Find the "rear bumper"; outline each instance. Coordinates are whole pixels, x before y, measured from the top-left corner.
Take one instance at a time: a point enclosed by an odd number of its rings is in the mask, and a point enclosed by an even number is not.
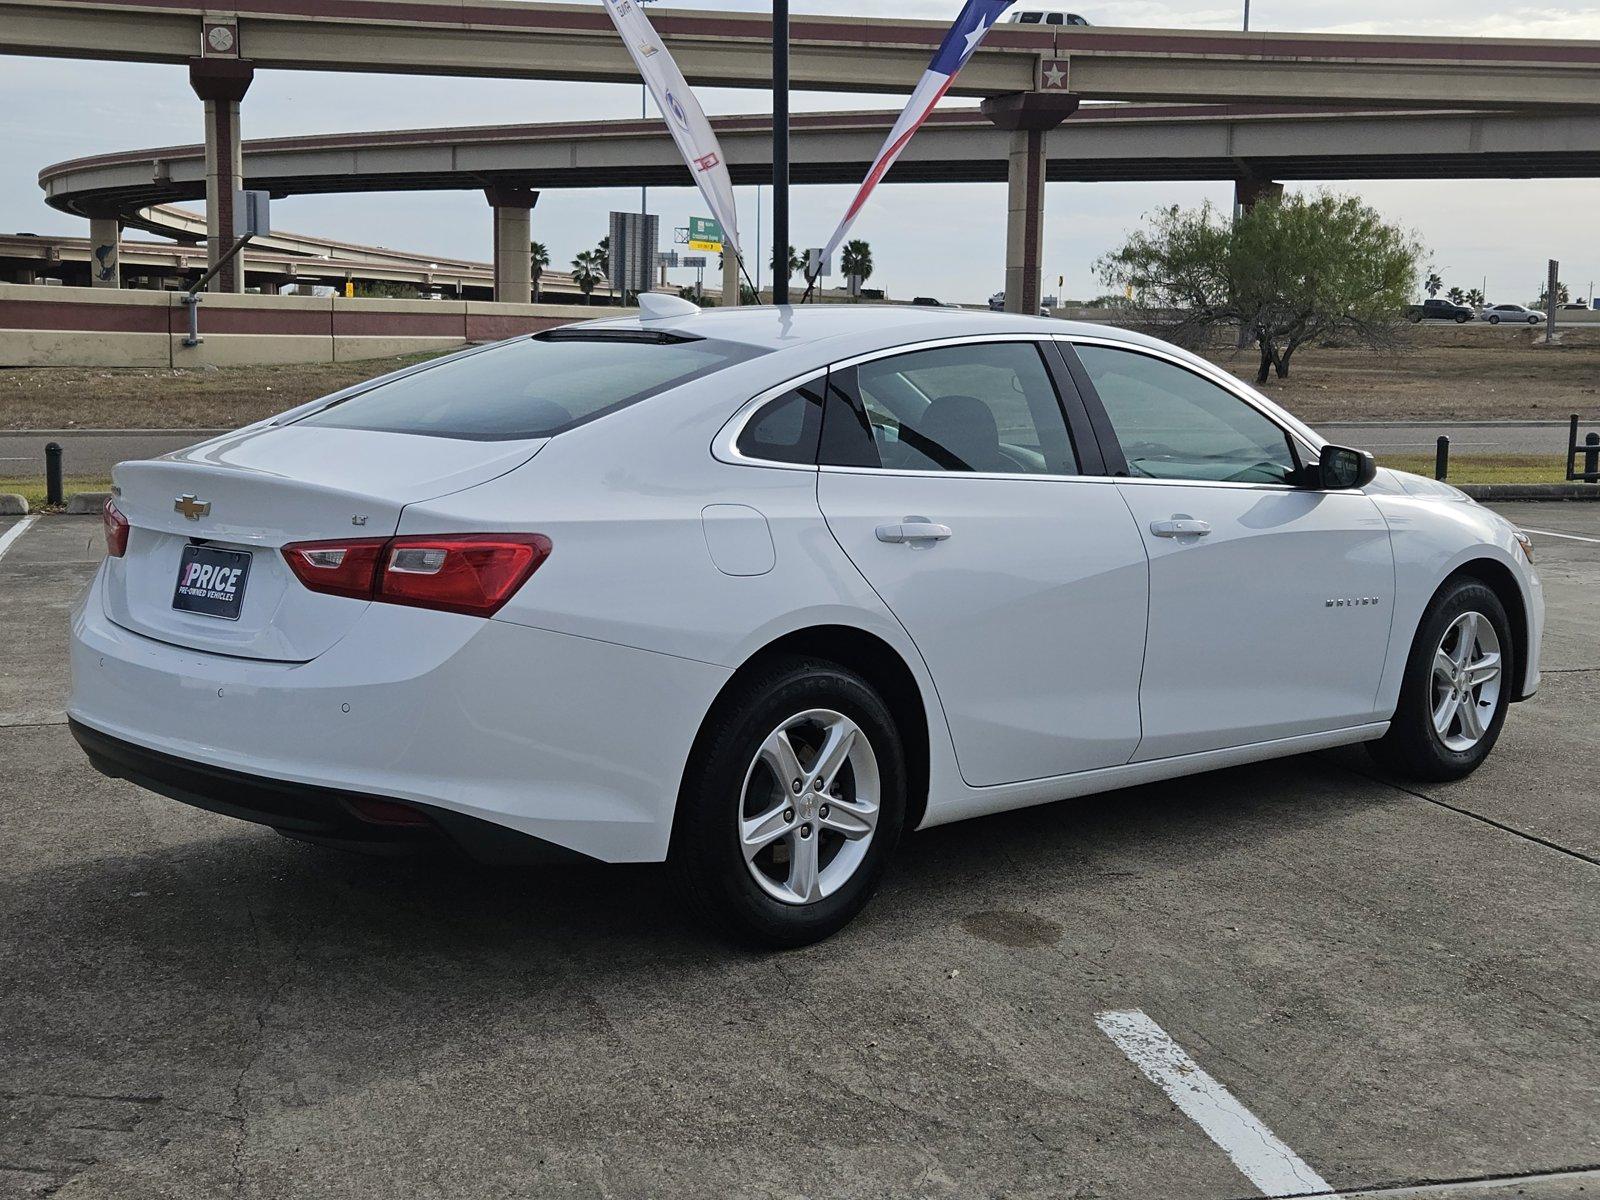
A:
[[[305,836],[341,837],[352,797],[387,799],[419,807],[459,843],[474,839],[453,832],[452,815],[499,827],[603,862],[638,862],[665,859],[682,771],[701,720],[731,672],[709,664],[504,622],[388,605],[371,605],[339,642],[309,663],[261,662],[184,649],[121,628],[106,617],[101,601],[102,571],[72,616],[70,719],[85,730],[85,748],[101,767],[167,795]],[[308,820],[322,832],[293,825]]]
[[[115,738],[69,717],[69,730],[98,772],[202,809],[268,826],[287,835],[324,844],[405,849],[448,843],[472,858],[485,863],[518,864],[584,861],[587,856],[496,824],[434,806],[405,802],[425,823],[414,824],[372,819],[361,812],[363,801],[393,802],[391,798],[278,780],[183,759]]]

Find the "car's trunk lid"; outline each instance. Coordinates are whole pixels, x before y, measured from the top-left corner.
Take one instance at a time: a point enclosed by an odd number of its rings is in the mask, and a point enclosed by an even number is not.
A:
[[[544,440],[482,441],[336,428],[289,426],[240,431],[155,460],[122,463],[116,469],[117,505],[132,526],[125,556],[108,560],[105,599],[107,617],[123,627],[170,643],[214,653],[283,661],[308,661],[332,646],[359,618],[367,602],[311,592],[299,583],[278,551],[289,542],[392,536],[405,506],[483,483],[531,459]],[[245,567],[238,604],[209,605],[231,613],[223,616],[173,607],[181,573],[196,559]],[[184,548],[198,546],[249,554],[209,554]]]

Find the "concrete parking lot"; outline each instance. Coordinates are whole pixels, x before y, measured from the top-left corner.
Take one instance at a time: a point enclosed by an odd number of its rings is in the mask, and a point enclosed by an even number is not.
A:
[[[681,918],[657,868],[494,871],[454,863],[366,859],[305,847],[97,776],[64,728],[66,613],[99,559],[97,521],[56,517],[0,524],[0,1197],[288,1196],[1241,1197],[1273,1193],[1260,1163],[1346,1197],[1566,1197],[1600,1192],[1600,816],[1600,504],[1505,505],[1534,536],[1551,609],[1542,691],[1512,714],[1486,768],[1462,783],[1415,789],[1386,781],[1358,748],[1260,765],[942,828],[910,838],[876,903],[832,942],[780,956],[733,951]],[[1143,1013],[1173,1045],[1110,1036]],[[1164,1054],[1181,1107],[1145,1068]]]

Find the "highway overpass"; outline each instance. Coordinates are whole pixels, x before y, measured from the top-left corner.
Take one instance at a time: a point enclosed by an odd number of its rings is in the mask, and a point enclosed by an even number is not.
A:
[[[1600,112],[1600,42],[1127,29],[1003,24],[994,30],[957,79],[953,94],[985,97],[987,112],[1008,137],[1007,301],[1025,311],[1037,301],[1047,133],[1082,100],[1267,103],[1457,109],[1465,96],[1481,109]],[[232,195],[245,173],[240,140],[241,103],[258,68],[635,82],[636,69],[601,8],[497,0],[239,0],[217,9],[183,0],[0,0],[0,53],[188,65],[191,84],[206,110],[208,246],[216,257],[232,224]],[[909,92],[947,28],[944,22],[808,15],[791,22],[791,81],[798,90]],[[664,10],[650,16],[692,84],[764,88],[770,85],[770,22],[764,15]],[[487,189],[496,213],[496,276],[519,294],[525,290],[531,188],[493,184]],[[116,255],[118,211],[112,207],[93,211],[95,251]],[[213,283],[216,290],[239,291],[244,274],[228,264]]]
[[[1258,185],[1273,180],[1600,176],[1600,116],[1577,112],[1446,111],[1434,112],[1257,105],[1190,106],[1094,105],[1068,116],[1046,142],[1046,178],[1055,181],[1228,180]],[[280,197],[305,194],[454,189],[530,189],[692,185],[676,149],[659,120],[555,123],[335,134],[245,141],[241,160],[245,184]],[[112,213],[125,225],[194,243],[205,238],[204,220],[172,203],[205,197],[205,146],[191,145],[116,152],[50,165],[38,176],[49,205],[83,216]],[[936,111],[887,178],[890,183],[1006,180],[1010,137],[973,108]],[[796,115],[792,120],[791,179],[797,183],[855,183],[862,177],[897,114],[884,111]],[[408,280],[430,286],[487,288],[484,264],[426,264],[416,255],[275,234],[271,247],[292,254],[325,255],[360,264],[359,278]],[[714,121],[735,181],[754,184],[770,180],[770,122],[766,116],[732,116]],[[546,282],[564,295],[577,295],[564,276]],[[273,262],[246,268],[271,280]]]

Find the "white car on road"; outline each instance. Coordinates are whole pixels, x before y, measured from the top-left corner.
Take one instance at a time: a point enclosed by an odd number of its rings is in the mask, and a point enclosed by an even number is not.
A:
[[[1540,324],[1546,322],[1546,312],[1531,309],[1517,304],[1484,305],[1481,311],[1481,319],[1491,324],[1506,322],[1513,323]]]
[[[106,518],[108,555],[73,617],[71,727],[97,767],[169,796],[318,842],[352,845],[446,842],[493,862],[550,855],[620,862],[668,860],[693,906],[742,937],[780,946],[814,941],[843,926],[872,894],[901,835],[921,827],[1345,743],[1367,742],[1393,771],[1434,780],[1467,774],[1491,751],[1508,707],[1537,687],[1543,604],[1525,536],[1447,485],[1375,467],[1369,455],[1334,445],[1225,372],[1175,347],[1123,330],[1003,314],[847,306],[710,310],[649,296],[643,314],[553,329],[413,367],[164,458],[120,464]]]

